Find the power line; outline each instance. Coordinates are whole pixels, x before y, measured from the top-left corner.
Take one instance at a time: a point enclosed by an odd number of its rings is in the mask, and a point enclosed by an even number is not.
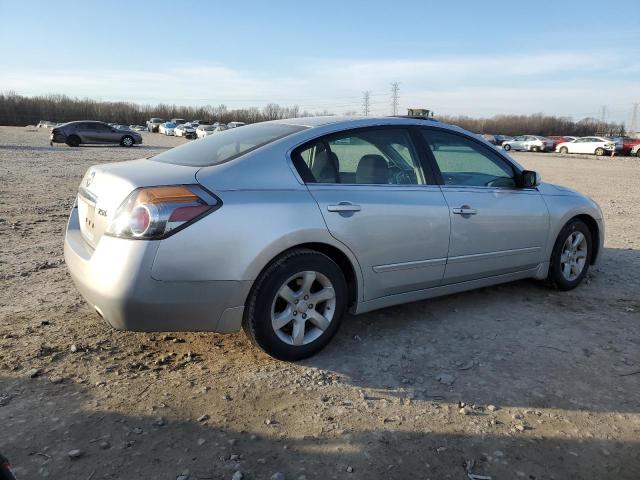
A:
[[[392,84],[391,82],[392,90],[392,95],[391,99],[392,113],[394,116],[398,114],[399,98],[399,82],[393,82]]]
[[[364,116],[368,116],[370,112],[370,100],[371,92],[369,91],[364,91],[363,94],[363,104],[362,102],[363,110],[363,114]]]

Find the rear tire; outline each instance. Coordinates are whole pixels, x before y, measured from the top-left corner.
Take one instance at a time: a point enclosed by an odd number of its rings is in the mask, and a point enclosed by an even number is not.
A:
[[[561,147],[559,151],[562,154],[568,154],[568,148],[566,147]]]
[[[511,145],[509,144],[504,144],[503,147],[504,150],[509,151],[511,150]]]
[[[81,144],[81,139],[76,135],[72,135],[67,138],[65,143],[69,146],[72,147],[77,147]]]
[[[636,153],[636,157],[639,158],[640,158],[640,148]]]
[[[605,152],[604,148],[600,147],[596,149],[594,153],[597,156],[602,156],[606,153]]]
[[[287,361],[294,361],[310,357],[325,347],[337,332],[347,304],[348,292],[346,281],[341,269],[334,261],[325,255],[309,249],[295,249],[274,260],[261,274],[256,281],[247,302],[242,326],[249,339],[272,357]]]
[[[135,142],[135,141],[132,136],[126,135],[121,140],[120,145],[128,148],[133,146]]]
[[[592,256],[592,239],[590,230],[582,220],[574,219],[565,225],[557,237],[552,253],[548,278],[551,285],[558,290],[564,291],[576,288],[582,281],[587,274]]]

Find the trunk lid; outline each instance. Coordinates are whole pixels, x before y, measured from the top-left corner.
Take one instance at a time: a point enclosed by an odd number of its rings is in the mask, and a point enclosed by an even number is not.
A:
[[[158,162],[145,159],[107,164],[91,167],[86,173],[80,185],[77,198],[78,211],[80,227],[83,238],[91,247],[95,248],[114,216],[117,209],[131,192],[137,188],[147,186],[190,184],[196,183],[195,175],[199,168]]]

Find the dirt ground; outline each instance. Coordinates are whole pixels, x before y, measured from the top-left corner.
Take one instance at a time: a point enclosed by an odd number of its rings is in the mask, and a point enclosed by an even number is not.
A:
[[[496,479],[640,479],[640,160],[632,158],[602,158],[545,154],[514,154],[526,167],[540,171],[546,180],[575,188],[598,200],[606,216],[606,244],[600,263],[591,270],[585,285],[562,294],[530,280],[391,308],[347,319],[329,347],[312,359],[294,365],[275,361],[251,346],[244,335],[134,333],[113,331],[82,300],[65,269],[62,248],[65,223],[82,174],[92,164],[138,158],[154,154],[185,140],[145,133],[141,148],[49,146],[45,131],[0,126],[0,451],[10,458],[19,479],[232,479],[427,479],[468,479],[467,470]]]

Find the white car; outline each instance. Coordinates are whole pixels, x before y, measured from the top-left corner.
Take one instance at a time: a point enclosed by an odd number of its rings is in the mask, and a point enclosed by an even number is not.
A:
[[[640,144],[636,144],[632,149],[630,153],[630,155],[634,156],[634,155],[640,158]]]
[[[513,138],[513,140],[505,141],[502,145],[505,151],[513,150],[536,151],[534,152],[549,151],[553,149],[553,140],[541,136],[527,135],[521,135]]]
[[[622,146],[618,147],[615,141],[604,137],[597,137],[581,137],[574,140],[575,141],[559,143],[556,147],[556,152],[565,154],[568,153],[573,153],[592,154],[600,156],[610,153],[614,150],[621,150]]]
[[[227,125],[228,128],[233,128],[240,127],[246,125],[246,123],[244,122],[237,122],[233,121],[235,122],[229,122]]]
[[[162,134],[171,136],[175,135],[175,130],[177,125],[174,123],[168,122],[164,122],[166,123],[160,124],[158,131]]]
[[[196,130],[196,134],[197,138],[203,138],[212,134],[226,130],[227,130],[227,126],[219,124],[220,125],[200,125]]]
[[[196,138],[196,129],[188,123],[186,124],[177,125],[174,132],[174,136],[179,136],[187,138]]]

